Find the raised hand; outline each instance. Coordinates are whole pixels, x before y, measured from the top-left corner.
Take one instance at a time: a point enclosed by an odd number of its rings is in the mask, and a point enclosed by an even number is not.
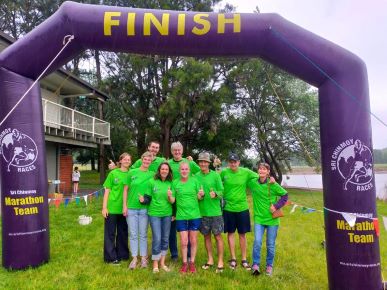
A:
[[[112,170],[116,168],[116,165],[114,161],[110,159],[109,162],[108,166],[109,170]]]
[[[198,193],[198,198],[201,199],[204,197],[204,192],[203,187],[202,185]]]
[[[214,191],[212,187],[210,190],[210,196],[211,198],[215,198],[217,195]]]
[[[191,162],[192,160],[193,162],[193,160],[192,156],[187,156],[186,159]]]

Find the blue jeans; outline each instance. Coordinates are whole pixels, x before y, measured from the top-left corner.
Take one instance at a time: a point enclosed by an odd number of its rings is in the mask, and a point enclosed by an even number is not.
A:
[[[140,250],[140,257],[147,257],[147,238],[148,220],[147,209],[128,209],[127,221],[129,229],[130,250],[133,258],[138,256],[138,247]]]
[[[160,260],[161,255],[165,257],[168,249],[169,241],[169,236],[171,224],[171,216],[159,217],[149,216],[150,225],[152,230],[152,260]]]
[[[253,253],[253,264],[259,265],[260,261],[262,241],[265,229],[266,229],[267,233],[266,242],[267,253],[266,266],[273,266],[274,259],[275,255],[275,243],[279,226],[277,225],[273,226],[254,224],[254,234],[255,240],[254,238]]]

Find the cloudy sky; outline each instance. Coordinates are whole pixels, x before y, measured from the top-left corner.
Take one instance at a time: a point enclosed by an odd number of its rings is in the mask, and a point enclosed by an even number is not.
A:
[[[333,42],[354,53],[364,60],[367,66],[369,79],[371,111],[387,125],[387,4],[387,0],[374,0],[370,1],[358,0],[239,0],[227,0],[222,3],[229,3],[237,7],[237,12],[253,12],[258,5],[261,13],[277,13],[292,22],[316,34]],[[373,144],[375,149],[387,148],[387,127],[372,117]]]

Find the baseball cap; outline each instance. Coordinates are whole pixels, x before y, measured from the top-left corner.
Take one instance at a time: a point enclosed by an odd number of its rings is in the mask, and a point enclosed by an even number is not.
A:
[[[228,160],[231,161],[238,161],[240,160],[239,156],[235,153],[230,153],[228,157]]]

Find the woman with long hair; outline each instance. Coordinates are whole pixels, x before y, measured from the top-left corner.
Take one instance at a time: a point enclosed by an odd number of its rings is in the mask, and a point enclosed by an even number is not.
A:
[[[175,195],[172,184],[172,180],[173,180],[171,168],[168,162],[162,162],[159,166],[155,175],[149,182],[148,190],[143,197],[139,197],[142,204],[149,204],[148,209],[148,213],[152,234],[152,249],[153,273],[159,273],[159,260],[160,262],[160,268],[167,272],[171,271],[165,263],[165,257],[168,251],[170,227],[171,226],[172,210],[172,205],[175,201]]]

